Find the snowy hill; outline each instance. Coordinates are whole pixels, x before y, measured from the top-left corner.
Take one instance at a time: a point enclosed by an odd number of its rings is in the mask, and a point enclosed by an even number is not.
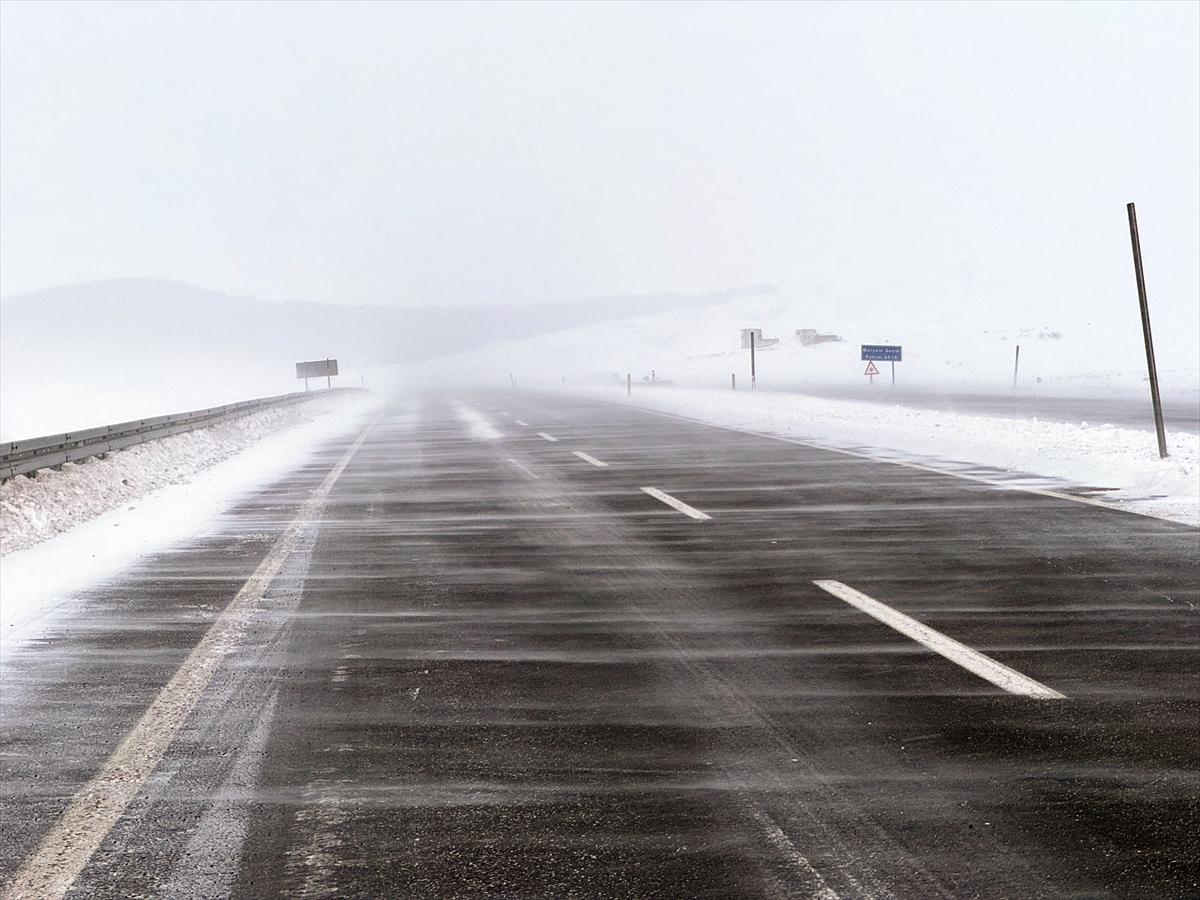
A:
[[[741,329],[756,328],[780,343],[757,351],[757,380],[761,388],[784,390],[818,386],[869,390],[891,380],[889,364],[877,363],[883,374],[871,386],[860,357],[860,344],[901,344],[904,359],[895,366],[898,386],[931,392],[1012,392],[1016,346],[1020,346],[1017,392],[1062,396],[1146,396],[1146,364],[1136,301],[1126,310],[1083,320],[1049,311],[1014,320],[980,309],[955,311],[893,310],[820,294],[799,298],[774,294],[728,300],[701,310],[676,310],[643,317],[597,323],[541,337],[491,345],[438,360],[435,366],[417,365],[396,371],[400,379],[461,378],[475,383],[508,386],[511,375],[520,387],[546,387],[623,382],[629,373],[637,382],[654,375],[684,387],[728,389],[732,373],[744,388],[751,381],[749,352],[741,348]],[[1194,320],[1191,328],[1165,327],[1154,333],[1163,395],[1179,402],[1194,402],[1200,395],[1200,356]],[[813,328],[843,340],[805,346],[795,332]],[[1180,315],[1163,315],[1163,323],[1174,323]]]

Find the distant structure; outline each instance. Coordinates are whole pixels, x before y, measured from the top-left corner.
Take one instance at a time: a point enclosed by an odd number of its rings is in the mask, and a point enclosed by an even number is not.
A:
[[[750,342],[750,335],[754,334],[754,346],[759,349],[779,343],[779,338],[763,338],[761,327],[751,329],[745,328],[741,330],[741,345],[742,349],[749,349],[751,345]]]
[[[815,329],[806,329],[796,329],[795,334],[803,346],[810,346],[827,342],[840,342],[843,340],[839,335],[828,333],[820,333]]]

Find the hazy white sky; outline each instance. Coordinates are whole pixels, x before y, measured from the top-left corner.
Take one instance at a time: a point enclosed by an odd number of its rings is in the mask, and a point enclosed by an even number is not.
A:
[[[4,294],[113,277],[161,277],[263,298],[410,305],[557,300],[618,293],[711,291],[763,282],[800,296],[817,288],[879,304],[953,310],[1105,307],[1135,303],[1124,203],[1137,201],[1152,304],[1194,317],[1200,281],[1200,3],[771,3],[767,4],[229,3],[4,2],[0,8],[0,289]]]

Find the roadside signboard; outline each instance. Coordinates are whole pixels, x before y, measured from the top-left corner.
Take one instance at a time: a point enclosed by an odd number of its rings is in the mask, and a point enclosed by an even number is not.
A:
[[[336,359],[321,360],[296,363],[296,378],[325,377],[338,374],[338,363]]]
[[[898,345],[861,345],[861,361],[879,361],[898,362],[902,361],[902,347]]]
[[[334,359],[321,360],[300,362],[296,363],[296,378],[305,380],[305,390],[308,390],[308,379],[316,377],[327,377],[327,386],[331,387],[331,376],[338,374],[338,361]]]
[[[880,374],[878,370],[875,366],[873,361],[870,361],[864,373],[866,375],[870,376],[874,376]]]

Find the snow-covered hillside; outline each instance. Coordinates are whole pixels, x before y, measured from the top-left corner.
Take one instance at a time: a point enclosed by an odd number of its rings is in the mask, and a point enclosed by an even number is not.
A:
[[[750,354],[740,346],[741,328],[761,328],[764,337],[780,341],[756,352],[758,385],[765,388],[789,389],[812,385],[839,385],[869,389],[860,355],[860,344],[897,344],[903,347],[903,361],[895,366],[897,385],[929,391],[1011,392],[1016,348],[1021,346],[1017,392],[1064,396],[1145,396],[1146,364],[1136,299],[1127,310],[1082,319],[1051,311],[1017,320],[992,319],[986,310],[965,309],[956,314],[890,307],[816,294],[803,298],[772,295],[733,301],[699,310],[677,310],[650,316],[600,323],[519,341],[497,344],[395,371],[397,379],[422,383],[471,382],[507,387],[511,376],[520,388],[624,382],[627,373],[637,381],[655,376],[685,387],[729,388],[732,373],[744,388],[750,381]],[[1190,312],[1164,305],[1155,335],[1158,370],[1164,395],[1182,401],[1200,398],[1200,346],[1196,339],[1198,321],[1194,302]],[[804,346],[795,333],[802,328],[837,335],[843,340]],[[875,387],[890,379],[890,369],[879,363],[884,374]]]

